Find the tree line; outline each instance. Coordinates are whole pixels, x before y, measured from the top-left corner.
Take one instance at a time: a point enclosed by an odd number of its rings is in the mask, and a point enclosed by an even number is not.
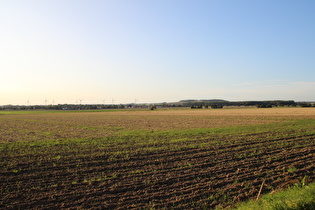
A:
[[[290,107],[297,107],[295,106],[304,107],[315,107],[315,102],[296,102],[292,100],[284,100],[262,101],[237,101],[237,102],[221,100],[185,100],[171,103],[162,102],[164,103],[144,104],[114,104],[110,105],[100,104],[68,104],[46,105],[8,105],[0,106],[0,110],[86,110],[109,109],[119,109],[142,108],[147,108],[153,110],[158,108],[183,107],[189,107],[193,109],[211,108],[216,109],[226,107],[230,107],[234,106],[239,107],[255,107],[260,108],[283,107],[285,106]]]

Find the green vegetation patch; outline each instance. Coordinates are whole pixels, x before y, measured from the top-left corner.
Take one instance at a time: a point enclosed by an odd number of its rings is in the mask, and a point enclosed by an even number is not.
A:
[[[178,131],[178,130],[159,131],[137,130],[125,130],[122,128],[114,128],[116,131],[113,135],[104,137],[94,138],[84,138],[56,139],[44,139],[33,141],[28,141],[26,138],[24,141],[10,142],[6,142],[0,143],[0,150],[6,150],[9,148],[14,148],[15,152],[19,147],[24,149],[31,148],[41,148],[45,147],[66,146],[92,145],[96,146],[116,144],[130,146],[141,145],[174,144],[183,144],[187,146],[187,142],[192,145],[197,146],[199,141],[204,146],[204,142],[199,140],[205,139],[209,145],[211,144],[216,145],[218,144],[227,145],[231,144],[234,140],[248,138],[248,142],[257,135],[262,135],[266,140],[270,139],[287,137],[299,135],[300,133],[307,134],[315,134],[315,120],[295,120],[295,121],[280,123],[273,123],[261,125],[238,126],[219,128],[204,128],[190,129]],[[97,129],[95,128],[87,126],[83,129],[92,130]],[[43,137],[52,135],[52,132],[46,132]]]
[[[284,209],[288,210],[299,209],[303,210],[307,209],[312,210],[310,209],[315,209],[315,182],[306,186],[296,186],[292,187],[287,190],[281,191],[274,194],[268,194],[263,196],[257,201],[251,201],[242,203],[235,209],[240,210],[252,210],[256,209],[267,210],[284,210]]]

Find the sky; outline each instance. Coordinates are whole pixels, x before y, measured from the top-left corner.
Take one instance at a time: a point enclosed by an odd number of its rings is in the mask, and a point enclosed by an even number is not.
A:
[[[78,103],[87,104],[101,104],[174,102],[187,99],[223,99],[233,101],[260,100],[280,100],[315,101],[315,0],[309,0],[167,0],[9,0],[0,0],[0,105],[14,104],[21,105]]]

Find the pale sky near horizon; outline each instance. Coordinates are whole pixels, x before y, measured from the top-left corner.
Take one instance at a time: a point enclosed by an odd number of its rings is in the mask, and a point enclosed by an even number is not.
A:
[[[167,0],[22,0],[0,0],[0,105],[13,104],[42,104],[46,103],[51,104],[76,103],[81,99],[83,104],[104,103],[134,103],[172,102],[187,99],[223,99],[233,101],[258,100],[278,100],[315,101],[315,0],[309,0]]]

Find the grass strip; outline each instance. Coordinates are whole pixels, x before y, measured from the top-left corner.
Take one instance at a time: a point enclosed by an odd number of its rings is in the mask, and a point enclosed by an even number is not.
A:
[[[293,209],[297,210],[301,209],[305,210],[310,209],[315,209],[315,183],[310,184],[305,186],[304,187],[302,183],[301,186],[294,186],[286,190],[278,192],[274,194],[267,194],[263,196],[257,201],[253,201],[253,200],[239,204],[235,209],[238,210],[250,210],[254,209],[269,210],[293,210]]]

